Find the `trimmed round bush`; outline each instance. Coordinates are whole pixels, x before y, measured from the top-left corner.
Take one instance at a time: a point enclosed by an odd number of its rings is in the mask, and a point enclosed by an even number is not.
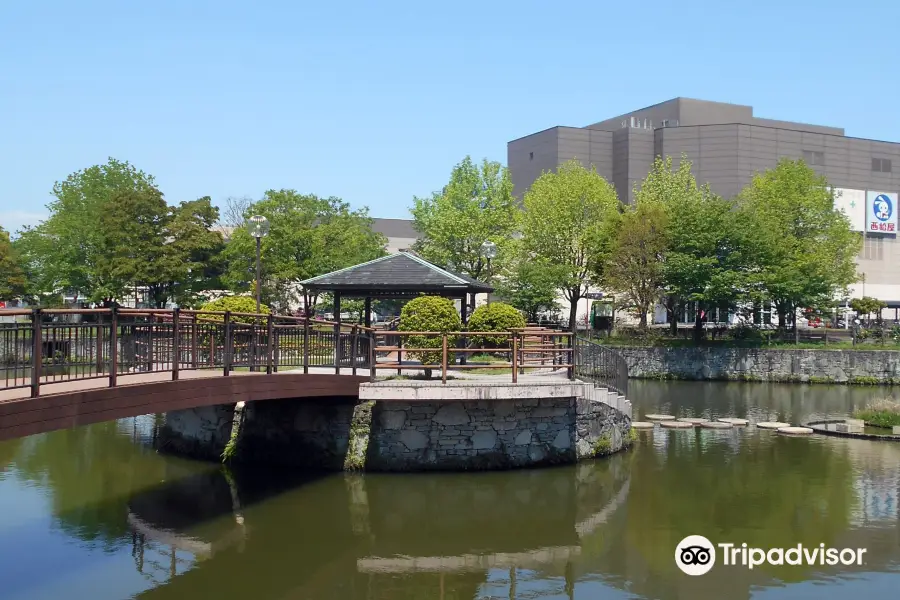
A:
[[[420,296],[410,301],[402,308],[398,330],[403,331],[436,332],[442,333],[459,332],[461,328],[461,321],[453,301],[447,298],[432,296]],[[439,365],[442,357],[442,336],[417,336],[404,336],[403,346],[419,348],[438,348],[436,352],[415,352],[409,353],[410,357],[419,360],[424,364]],[[457,336],[448,336],[448,347],[454,347],[457,341]]]
[[[509,332],[513,329],[520,329],[526,327],[526,320],[520,311],[508,304],[500,302],[495,302],[489,305],[482,305],[475,310],[468,322],[467,330],[471,331],[484,332]],[[505,346],[509,344],[510,336],[487,336],[472,336],[473,345],[484,347],[497,346]]]
[[[201,311],[218,311],[223,312],[227,311],[241,313],[257,314],[255,298],[244,296],[226,296],[207,303],[200,308]],[[255,321],[252,317],[235,316],[231,317],[232,322],[251,324]],[[204,318],[211,320],[223,321],[223,315],[205,315]],[[269,307],[264,304],[260,304],[260,314],[269,315],[270,311]]]

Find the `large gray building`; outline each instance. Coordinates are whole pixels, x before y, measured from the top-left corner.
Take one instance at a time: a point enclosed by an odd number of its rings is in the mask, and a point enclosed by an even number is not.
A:
[[[852,290],[854,296],[869,295],[889,302],[891,307],[900,307],[900,243],[897,239],[897,197],[900,190],[900,143],[896,143],[847,137],[842,128],[791,122],[755,117],[751,106],[678,98],[582,127],[557,126],[508,142],[508,163],[515,192],[520,198],[542,172],[554,170],[565,161],[576,159],[586,166],[594,165],[600,175],[613,183],[621,200],[632,203],[634,186],[644,180],[656,156],[671,156],[676,164],[683,153],[692,162],[694,173],[699,183],[709,183],[713,191],[725,197],[733,197],[751,181],[753,174],[774,167],[781,157],[801,158],[823,175],[840,192],[836,204],[847,213],[855,230],[866,231],[864,247],[859,257],[859,272],[866,278]]]

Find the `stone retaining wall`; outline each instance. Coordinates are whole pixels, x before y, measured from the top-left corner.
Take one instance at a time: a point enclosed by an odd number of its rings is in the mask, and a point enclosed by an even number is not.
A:
[[[669,378],[695,380],[734,380],[830,383],[900,384],[900,351],[758,349],[754,348],[720,348],[615,347],[628,363],[630,378]]]
[[[235,450],[227,455],[235,462],[293,466],[308,470],[343,470],[392,471],[503,469],[570,462],[620,451],[630,443],[631,415],[616,408],[628,404],[622,397],[613,397],[589,384],[568,382],[554,385],[514,386],[436,387],[432,382],[424,393],[420,386],[378,386],[368,390],[381,399],[333,398],[273,400],[245,404],[238,412],[232,404],[167,413],[164,426],[168,450],[200,458],[219,459],[230,439]],[[449,400],[434,399],[406,400],[411,393],[447,395]],[[491,399],[465,400],[467,393]],[[519,396],[512,398],[495,398],[498,394]]]

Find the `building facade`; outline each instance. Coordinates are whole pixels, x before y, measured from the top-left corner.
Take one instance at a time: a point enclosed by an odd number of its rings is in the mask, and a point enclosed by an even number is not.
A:
[[[897,202],[900,189],[900,143],[887,142],[847,137],[841,128],[767,119],[754,116],[751,106],[678,98],[582,127],[554,127],[508,142],[508,163],[515,193],[521,198],[541,172],[554,170],[563,162],[574,159],[597,169],[598,173],[613,184],[621,200],[633,203],[633,189],[646,177],[656,156],[671,156],[676,166],[683,154],[691,161],[698,183],[709,183],[713,191],[726,198],[734,197],[750,182],[754,173],[775,167],[780,158],[803,159],[836,188],[836,206],[847,213],[853,227],[864,235],[864,245],[857,262],[862,280],[851,289],[852,297],[868,295],[889,303],[885,316],[893,319],[900,306],[900,242],[897,238]]]

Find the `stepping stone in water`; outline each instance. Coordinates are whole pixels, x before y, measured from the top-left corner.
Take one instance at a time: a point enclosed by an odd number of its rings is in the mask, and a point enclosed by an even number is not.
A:
[[[731,423],[719,421],[712,421],[706,422],[699,425],[703,428],[714,429],[729,429],[733,428],[733,424]]]
[[[694,424],[682,421],[663,421],[659,423],[661,427],[665,428],[676,429],[694,429]]]
[[[709,420],[704,418],[684,417],[686,418],[679,418],[678,421],[681,422],[688,423],[695,426],[699,426],[709,422]]]
[[[790,435],[807,435],[813,433],[813,429],[805,427],[799,427],[789,426],[777,429],[777,433],[781,434]]]
[[[791,427],[789,423],[775,422],[760,422],[756,423],[756,427],[762,429],[779,429],[787,427]]]
[[[674,415],[654,414],[648,414],[644,417],[650,421],[674,421],[675,419]]]
[[[725,418],[719,418],[718,421],[722,423],[727,423],[733,426],[746,426],[750,423],[748,419],[738,418],[733,418],[727,417]]]
[[[632,427],[636,429],[643,430],[653,429],[656,425],[654,423],[645,421],[632,421]]]

